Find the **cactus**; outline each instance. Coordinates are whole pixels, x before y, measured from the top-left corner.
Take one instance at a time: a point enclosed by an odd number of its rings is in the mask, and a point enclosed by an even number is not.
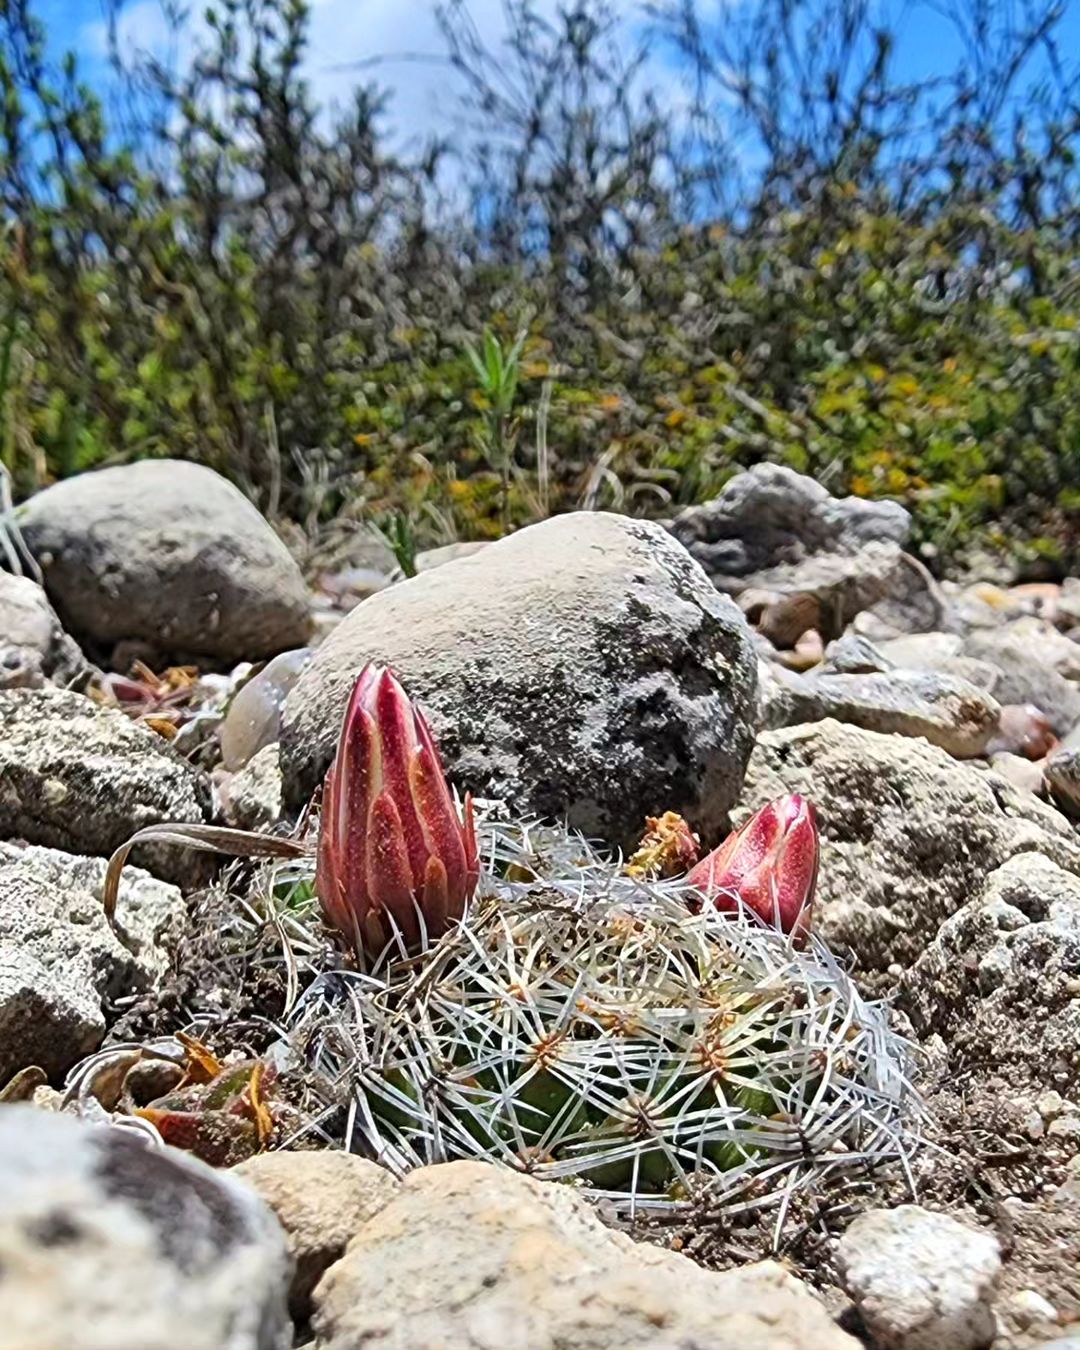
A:
[[[711,906],[688,906],[686,882],[650,882],[626,875],[574,835],[491,824],[484,829],[487,879],[469,917],[439,938],[369,971],[325,973],[314,981],[294,1010],[292,1044],[305,1055],[317,1106],[349,1101],[345,1143],[400,1172],[423,1164],[464,1157],[489,1158],[541,1178],[571,1182],[627,1211],[670,1208],[708,1196],[736,1205],[761,1205],[821,1179],[825,1172],[863,1167],[908,1149],[919,1112],[907,1078],[907,1046],[890,1028],[883,1008],[866,1002],[819,941],[800,951],[791,937],[762,926],[747,909],[724,915]]]

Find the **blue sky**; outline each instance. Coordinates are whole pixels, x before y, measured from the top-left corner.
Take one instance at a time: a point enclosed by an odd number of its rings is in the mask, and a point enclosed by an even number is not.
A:
[[[306,72],[321,103],[343,100],[356,80],[375,77],[395,90],[388,123],[400,143],[447,130],[448,73],[435,65],[393,59],[403,53],[437,53],[441,48],[430,0],[312,0],[311,36]],[[890,8],[900,40],[896,64],[901,75],[933,75],[953,67],[960,54],[958,39],[936,0],[883,0]],[[103,0],[36,0],[36,10],[48,25],[54,51],[72,48],[78,53],[83,74],[93,82],[104,82],[107,70]],[[122,48],[160,51],[167,30],[159,0],[126,0],[122,12]],[[471,0],[470,8],[480,30],[494,46],[505,31],[502,0]],[[669,53],[653,50],[647,76],[676,94],[684,75]],[[1080,51],[1080,0],[1065,0],[1065,17],[1060,33],[1062,48],[1073,60]],[[627,21],[628,44],[640,29],[643,0],[608,0]],[[358,75],[340,67],[377,57],[387,58],[377,71]],[[1024,0],[994,0],[1002,17]],[[559,0],[537,0],[538,9],[553,12]],[[711,0],[701,0],[701,13],[708,14]],[[194,0],[192,9],[198,13],[201,0]]]

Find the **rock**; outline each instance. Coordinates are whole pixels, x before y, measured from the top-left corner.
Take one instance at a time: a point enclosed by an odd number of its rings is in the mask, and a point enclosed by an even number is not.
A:
[[[804,633],[798,640],[790,653],[780,653],[780,661],[786,661],[793,669],[806,670],[820,665],[824,657],[824,644],[817,629],[811,629]]]
[[[733,603],[718,594],[682,548],[658,525],[611,515],[579,512],[533,525],[476,554],[395,586],[358,606],[325,642],[286,700],[281,738],[287,807],[299,805],[314,791],[332,757],[348,692],[367,660],[388,662],[428,713],[450,775],[464,789],[505,799],[517,810],[562,819],[590,835],[629,847],[635,843],[645,817],[669,809],[686,815],[707,840],[718,837],[737,793],[753,735],[757,666],[749,630]]]
[[[842,674],[863,674],[887,671],[894,668],[895,663],[882,653],[868,638],[849,632],[829,645],[824,654],[823,672]]]
[[[206,819],[211,799],[207,780],[155,733],[127,718],[123,713],[74,692],[45,688],[0,692],[0,838],[20,839],[75,853],[108,856],[141,827],[160,822],[200,822]],[[192,871],[191,855],[175,858],[157,847],[135,855],[154,870],[169,878]]]
[[[231,700],[219,733],[223,767],[231,772],[241,769],[262,749],[278,742],[285,698],[311,660],[312,652],[308,647],[276,656],[241,686]]]
[[[786,638],[801,624],[818,631],[825,642],[839,638],[858,613],[875,604],[888,594],[903,567],[903,555],[895,543],[869,543],[856,554],[830,553],[814,554],[797,563],[779,565],[744,577],[710,573],[713,583],[728,594],[737,595],[747,588],[787,599],[788,609],[783,612],[783,622],[772,616],[769,621],[777,637]],[[774,600],[771,616],[780,613]]]
[[[1038,797],[1046,796],[1044,778],[1044,761],[1032,761],[1026,757],[1006,752],[994,752],[989,759],[991,768],[1015,786]]]
[[[489,546],[489,541],[480,540],[478,541],[459,541],[417,552],[415,559],[415,565],[418,574],[429,572],[452,561],[473,556]]]
[[[284,1298],[290,1273],[283,1233],[261,1200],[240,1182],[172,1149],[154,1149],[128,1130],[83,1124],[71,1117],[22,1106],[0,1106],[0,1266],[4,1298],[3,1345],[36,1350],[202,1350],[287,1350],[293,1341]]]
[[[85,661],[78,647],[64,631],[43,589],[32,580],[0,571],[0,689],[40,687],[49,680],[64,686],[80,677],[85,667]]]
[[[774,594],[763,615],[763,630],[778,647],[791,647],[806,629],[815,628],[826,642],[839,636],[859,612],[889,600],[894,621],[932,626],[941,609],[926,569],[900,552],[910,532],[910,514],[896,503],[855,498],[835,499],[813,479],[776,464],[760,464],[730,480],[715,500],[685,509],[670,523],[670,529],[702,565],[718,587],[733,596],[749,589]]]
[[[854,621],[855,630],[874,639],[927,632],[941,628],[948,612],[948,600],[926,567],[914,557],[906,553],[901,555],[903,565],[895,576],[885,597],[870,609],[859,614]]]
[[[174,460],[149,460],[74,476],[45,489],[18,508],[18,521],[26,542],[41,567],[47,592],[69,631],[104,651],[121,642],[145,643],[166,656],[196,656],[223,663],[258,659],[305,644],[309,625],[308,596],[298,566],[260,513],[237,488],[206,467]]]
[[[666,1350],[857,1350],[856,1343],[836,1327],[810,1292],[777,1264],[767,1262],[720,1274],[706,1271],[681,1256],[605,1228],[585,1201],[564,1186],[548,1184],[487,1164],[456,1161],[409,1174],[397,1195],[358,1231],[343,1259],[331,1268],[314,1291],[316,1350],[352,1350],[377,1345],[383,1350],[447,1347],[459,1350]]]
[[[761,733],[750,761],[736,823],[783,792],[798,791],[815,803],[822,835],[822,855],[814,926],[835,950],[850,949],[863,976],[878,972],[870,984],[885,984],[890,964],[911,965],[933,938],[941,922],[977,894],[990,872],[1014,855],[1038,850],[1070,870],[1080,869],[1080,843],[1061,814],[987,770],[956,762],[941,750],[916,739],[883,735],[830,721]]]
[[[862,674],[814,672],[804,677],[801,686],[788,685],[783,714],[788,724],[808,723],[830,718],[878,732],[923,738],[959,759],[980,756],[997,729],[1000,710],[994,700],[970,683],[942,673],[895,670]],[[769,706],[770,726],[779,726],[776,701]]]
[[[1080,722],[1080,689],[1050,664],[1044,662],[1042,645],[1032,625],[1037,626],[1044,637],[1049,633],[1066,642],[1052,627],[1037,620],[1024,620],[996,629],[977,630],[969,635],[964,644],[965,654],[990,663],[1000,671],[1000,678],[994,690],[995,697],[1003,704],[1032,704],[1047,717],[1056,735],[1064,736]]]
[[[998,1241],[989,1233],[967,1227],[949,1216],[908,1204],[890,1210],[874,1209],[860,1215],[841,1238],[835,1257],[841,1280],[880,1350],[984,1350],[993,1338],[995,1327],[991,1302],[1001,1265]]]
[[[1021,1327],[1026,1328],[1042,1323],[1051,1325],[1057,1321],[1057,1313],[1053,1305],[1034,1289],[1023,1289],[1015,1292],[1008,1298],[1008,1313],[1011,1320]]]
[[[339,610],[347,612],[363,599],[387,586],[397,565],[395,556],[386,538],[377,529],[338,517],[337,528],[351,531],[338,540],[325,560],[317,582],[318,591]]]
[[[671,523],[671,530],[709,572],[743,576],[781,564],[797,563],[814,552],[856,553],[866,544],[889,541],[902,546],[910,535],[910,514],[896,503],[850,497],[836,500],[812,478],[777,464],[763,463],[733,477],[713,501],[684,509]]]
[[[1054,620],[1058,626],[1070,631],[1080,626],[1080,577],[1066,577],[1063,581],[1054,608]]]
[[[948,662],[961,655],[964,639],[958,634],[931,631],[877,642],[877,651],[894,666],[920,670],[940,670]]]
[[[272,826],[282,815],[282,778],[277,743],[261,748],[244,768],[229,777],[220,792],[224,814],[228,824],[240,829],[257,830]]]
[[[1011,648],[1026,646],[1029,652],[1037,652],[1040,664],[1054,670],[1071,682],[1080,681],[1080,645],[1059,631],[1050,621],[1034,616],[1023,616],[1012,621],[997,631],[999,639]],[[970,639],[967,645],[977,649],[989,643],[993,646],[993,640],[982,634],[977,638]],[[994,660],[992,653],[987,659]],[[980,655],[976,649],[973,654]]]
[[[940,632],[929,632],[878,643],[878,651],[896,667],[915,670],[936,671],[963,679],[996,697],[1001,677],[1001,671],[991,663],[962,655],[963,639],[955,634]]]
[[[1062,747],[1050,754],[1045,761],[1043,776],[1047,791],[1054,802],[1070,819],[1080,820],[1080,748]]]
[[[919,1035],[942,1034],[962,1061],[1009,1068],[1014,1080],[1022,1076],[1050,1089],[1063,1073],[1075,1084],[1080,1076],[1080,879],[1037,852],[1024,852],[1007,860],[987,877],[980,893],[944,922],[937,935],[900,983],[903,1005]]]
[[[105,919],[101,896],[106,864],[103,860],[77,857],[47,849],[0,843],[0,1085],[20,1069],[35,1063],[54,1079],[100,1044],[106,1027],[102,1003],[151,986],[164,972],[168,961],[165,943],[178,926],[185,910],[180,891],[134,868],[125,869],[118,898],[115,931]]]
[[[759,729],[772,729],[800,723],[800,710],[812,705],[812,697],[804,675],[789,670],[781,664],[771,660],[759,659],[758,668],[758,690],[756,724]]]
[[[275,1152],[260,1154],[231,1169],[257,1191],[277,1217],[285,1232],[294,1269],[289,1299],[293,1319],[302,1324],[311,1314],[311,1293],[324,1272],[344,1255],[347,1245],[363,1224],[392,1199],[400,1185],[383,1167],[343,1151],[329,1150],[316,1152]]]
[[[1046,620],[1060,627],[1057,619],[1062,590],[1061,586],[1052,582],[1030,582],[1011,586],[1008,593],[1024,612]]]

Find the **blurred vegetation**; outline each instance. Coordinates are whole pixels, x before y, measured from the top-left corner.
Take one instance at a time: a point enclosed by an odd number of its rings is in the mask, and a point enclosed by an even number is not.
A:
[[[29,0],[0,0],[0,457],[22,496],[58,476],[143,456],[184,456],[213,465],[314,546],[338,520],[393,520],[404,546],[478,537],[575,505],[662,516],[713,494],[738,468],[770,458],[814,474],[833,491],[895,497],[913,510],[924,555],[939,567],[988,544],[1049,570],[1074,567],[1080,553],[1080,272],[1077,78],[1058,50],[1059,6],[962,0],[946,11],[963,56],[938,79],[906,83],[897,72],[896,35],[865,0],[670,0],[646,6],[632,41],[601,0],[569,0],[546,22],[527,0],[507,0],[511,39],[493,51],[460,0],[440,6],[447,60],[463,93],[453,136],[403,154],[387,144],[384,93],[359,81],[348,109],[318,110],[302,74],[308,15],[304,0],[215,0],[188,32],[179,66],[113,49],[117,96],[106,102],[82,80],[74,56],[55,66]],[[647,54],[662,45],[688,76],[692,99],[650,88]]]

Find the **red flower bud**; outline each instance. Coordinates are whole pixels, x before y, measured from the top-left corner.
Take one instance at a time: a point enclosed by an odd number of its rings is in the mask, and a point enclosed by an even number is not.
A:
[[[691,870],[686,879],[688,885],[700,890],[720,911],[736,911],[740,902],[764,921],[801,941],[809,930],[810,912],[818,873],[819,847],[816,817],[812,804],[798,794],[789,794],[769,803]]]
[[[375,955],[397,930],[408,947],[420,941],[422,921],[428,936],[437,936],[462,915],[477,883],[479,868],[471,799],[466,797],[463,823],[459,820],[432,735],[424,718],[390,670],[370,663],[357,679],[346,710],[335,758],[325,780],[319,841],[316,888],[326,919],[359,949]]]

